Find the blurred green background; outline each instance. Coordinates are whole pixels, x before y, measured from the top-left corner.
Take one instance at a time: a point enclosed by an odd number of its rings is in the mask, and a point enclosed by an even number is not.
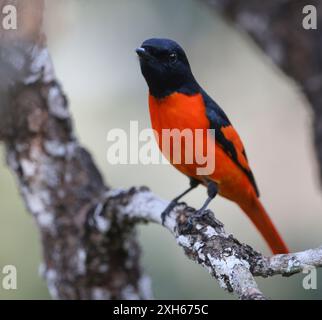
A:
[[[113,128],[129,129],[129,120],[139,120],[140,128],[150,127],[147,105],[147,88],[140,71],[134,50],[148,37],[167,37],[178,41],[186,50],[195,76],[205,89],[224,109],[244,140],[250,161],[259,186],[264,204],[293,252],[321,245],[322,203],[311,136],[309,108],[294,84],[284,77],[245,35],[236,30],[198,0],[134,0],[107,1],[99,0],[47,1],[46,18],[46,30],[50,49],[57,74],[68,96],[77,134],[82,142],[92,153],[107,182],[114,187],[129,187],[135,185],[146,185],[165,199],[171,199],[187,186],[187,179],[169,165],[110,165],[106,159],[108,144],[106,140],[107,132]],[[0,299],[44,299],[50,298],[45,283],[38,273],[41,257],[41,249],[38,232],[18,193],[14,177],[8,170],[3,159],[0,170],[0,272],[6,264],[16,265],[18,272],[18,290],[7,291],[0,288]],[[161,227],[151,224],[139,228],[140,241],[143,248],[143,265],[153,280],[153,290],[156,298],[167,299],[232,299],[231,295],[223,291],[204,269],[188,260],[168,232]],[[237,206],[223,199],[216,198],[211,207],[229,232],[267,254],[268,249],[258,233]],[[258,279],[259,285],[266,295],[278,299],[322,299],[322,272],[318,271],[318,290],[303,290],[302,282],[305,275],[301,274],[288,278],[276,277],[268,279]],[[199,207],[205,196],[205,189],[200,187],[184,199],[192,206]],[[4,160],[4,149],[0,150]]]

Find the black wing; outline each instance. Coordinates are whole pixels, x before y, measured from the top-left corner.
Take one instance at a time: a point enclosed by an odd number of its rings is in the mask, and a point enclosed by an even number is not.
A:
[[[201,92],[206,108],[207,116],[210,122],[210,128],[215,130],[215,135],[216,141],[223,149],[229,156],[240,168],[246,175],[253,186],[256,192],[257,196],[259,196],[259,191],[255,179],[251,170],[249,166],[247,156],[244,147],[240,138],[238,134],[233,127],[224,111],[220,108],[218,104],[209,97],[206,92],[202,90]]]

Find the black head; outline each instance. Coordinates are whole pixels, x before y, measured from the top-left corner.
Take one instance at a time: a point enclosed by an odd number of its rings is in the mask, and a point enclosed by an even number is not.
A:
[[[168,39],[161,39],[154,38],[144,41],[143,44],[136,51],[139,57],[142,74],[147,82],[151,94],[159,99],[169,95],[174,92],[179,92],[189,94],[193,94],[197,93],[199,88],[197,83],[192,74],[188,60],[184,51],[175,41]]]

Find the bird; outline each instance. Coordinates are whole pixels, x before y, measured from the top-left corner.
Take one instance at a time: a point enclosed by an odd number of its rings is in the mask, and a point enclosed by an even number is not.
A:
[[[258,188],[248,160],[242,140],[223,110],[206,92],[199,84],[193,74],[186,54],[182,47],[174,40],[163,38],[152,38],[146,40],[135,50],[138,56],[141,72],[148,86],[148,103],[152,128],[159,138],[157,142],[161,151],[173,166],[189,178],[190,184],[188,188],[172,200],[161,215],[163,224],[169,214],[181,198],[200,185],[206,186],[208,196],[201,208],[194,213],[192,219],[201,217],[207,210],[208,204],[218,195],[236,203],[251,220],[266,241],[273,254],[289,253],[288,248],[270,218],[260,200]],[[176,129],[182,131],[188,129],[194,132],[198,129],[207,130],[214,130],[215,134],[198,136],[195,133],[194,138],[203,140],[198,145],[205,146],[205,140],[210,143],[207,152],[214,153],[215,157],[215,166],[213,171],[202,174],[196,172],[201,165],[194,160],[190,163],[174,161],[175,153],[184,153],[188,147],[197,153],[202,151],[194,149],[197,144],[188,146],[184,144],[178,152],[171,143],[167,152],[162,144],[163,131]]]

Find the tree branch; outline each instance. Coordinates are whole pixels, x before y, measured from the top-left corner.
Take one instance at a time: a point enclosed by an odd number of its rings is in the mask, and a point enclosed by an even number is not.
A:
[[[20,16],[28,15],[28,19],[20,19],[20,29],[13,33],[2,30],[0,46],[0,64],[7,72],[7,76],[0,78],[1,121],[0,126],[1,138],[6,147],[8,165],[16,175],[19,187],[27,207],[36,220],[41,236],[44,260],[43,274],[47,281],[50,293],[54,298],[69,299],[142,299],[151,297],[148,278],[142,271],[139,261],[140,249],[137,243],[135,228],[119,224],[116,213],[111,214],[105,224],[93,223],[94,206],[108,189],[89,154],[79,143],[74,135],[66,97],[55,78],[52,63],[41,30],[41,21],[43,0],[26,0],[24,1],[1,1],[0,5],[14,3]],[[26,36],[26,31],[30,20],[37,23]],[[112,226],[109,233],[104,232],[108,225]]]
[[[236,294],[241,299],[266,299],[258,288],[253,276],[267,277],[279,274],[289,276],[302,271],[310,267],[322,267],[322,247],[291,254],[282,254],[266,257],[253,249],[248,245],[240,243],[233,235],[226,233],[222,223],[215,218],[212,212],[208,210],[206,215],[202,219],[193,222],[192,228],[188,228],[187,221],[189,216],[194,213],[195,209],[188,207],[184,202],[176,206],[165,221],[165,226],[173,235],[179,245],[183,248],[186,255],[192,260],[206,268],[213,277],[218,280],[221,287]],[[106,193],[104,204],[107,213],[117,211],[119,219],[124,219],[124,223],[151,222],[162,224],[160,214],[169,203],[162,200],[145,188],[133,188],[128,191],[120,190],[111,190]]]
[[[43,275],[47,281],[50,293],[54,298],[67,299],[142,299],[151,297],[149,278],[144,274],[140,265],[140,250],[136,237],[135,224],[143,222],[161,223],[160,214],[168,204],[144,188],[123,191],[110,189],[104,182],[91,157],[74,136],[67,100],[55,77],[52,64],[41,29],[43,0],[0,1],[0,5],[11,3],[18,6],[18,13],[27,17],[20,29],[25,32],[0,32],[0,65],[5,74],[0,76],[0,139],[5,144],[8,164],[16,176],[21,193],[29,210],[34,217],[40,232],[44,255]],[[171,213],[165,224],[189,258],[204,266],[219,282],[221,286],[242,299],[265,299],[258,287],[253,276],[270,276],[276,274],[290,275],[301,271],[308,265],[320,267],[322,263],[322,248],[286,255],[278,255],[267,258],[225,232],[223,224],[214,217],[211,212],[187,229],[187,219],[195,210],[181,203]]]

